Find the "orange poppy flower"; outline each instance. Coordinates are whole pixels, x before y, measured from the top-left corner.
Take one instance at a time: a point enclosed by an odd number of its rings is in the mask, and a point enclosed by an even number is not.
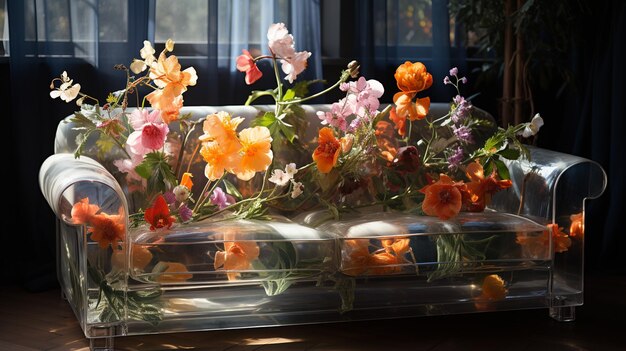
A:
[[[570,237],[576,237],[582,239],[584,238],[584,223],[583,214],[582,212],[580,213],[571,215],[570,218],[571,222],[569,234]]]
[[[477,161],[468,165],[466,169],[466,174],[470,181],[466,184],[469,195],[469,202],[467,205],[467,210],[475,212],[481,212],[490,202],[493,194],[501,190],[506,189],[512,186],[512,180],[498,180],[495,170],[489,177],[485,178],[484,174],[484,170],[481,164]]]
[[[83,224],[87,226],[87,233],[91,234],[91,240],[98,242],[100,248],[105,249],[110,245],[115,249],[118,241],[123,241],[125,236],[125,227],[124,218],[121,207],[119,215],[111,215],[104,213],[97,214],[100,210],[99,206],[89,203],[89,198],[84,198],[73,205],[71,212],[72,220],[74,224]]]
[[[489,303],[495,301],[500,301],[505,299],[508,292],[508,290],[506,289],[504,280],[500,276],[493,274],[484,278],[482,286],[482,290],[480,295],[475,299],[475,307],[479,310],[489,310]]]
[[[218,251],[215,256],[214,267],[216,270],[222,267],[227,271],[234,270],[245,270],[250,269],[252,261],[258,258],[260,251],[259,247],[255,242],[247,241],[228,241],[224,243],[224,251]],[[240,276],[240,272],[228,272],[227,274],[228,280],[235,280]]]
[[[517,233],[516,242],[523,247],[525,251],[533,258],[538,258],[546,256],[550,241],[550,237],[552,237],[554,253],[559,253],[567,251],[571,245],[571,240],[566,233],[563,232],[563,228],[558,226],[557,224],[547,224],[547,230],[540,236],[531,236],[526,233]]]
[[[166,201],[162,195],[158,195],[154,202],[152,207],[146,209],[144,215],[146,222],[150,224],[150,230],[155,230],[159,228],[167,227],[169,229],[175,221],[174,217],[170,215],[170,211]]]
[[[92,217],[89,223],[89,228],[88,230],[91,234],[91,239],[98,242],[100,248],[105,249],[110,245],[115,249],[117,242],[124,240],[125,234],[125,227],[123,214],[121,213],[117,215],[110,215],[103,212]]]
[[[394,76],[397,82],[398,89],[402,91],[395,94],[392,100],[396,106],[397,115],[401,118],[407,118],[412,121],[424,118],[428,113],[430,105],[430,97],[419,98],[413,103],[413,99],[417,93],[429,88],[432,84],[432,75],[428,73],[425,66],[420,62],[412,63],[408,61],[398,67]]]
[[[395,138],[392,125],[388,122],[384,121],[379,121],[376,125],[375,135],[376,137],[377,145],[381,153],[381,156],[390,163],[392,162],[395,157],[397,153],[398,143],[396,138]]]
[[[454,183],[450,177],[442,173],[438,181],[421,189],[420,192],[424,193],[425,197],[422,206],[424,213],[430,216],[436,216],[444,220],[454,217],[460,212],[462,201],[462,196],[459,187],[464,183]]]
[[[194,176],[190,173],[188,172],[184,172],[186,173],[183,173],[180,183],[180,185],[184,186],[191,190],[193,186],[193,182],[191,178]]]
[[[390,111],[389,118],[394,124],[397,130],[400,137],[404,137],[406,134],[406,127],[405,129],[406,121],[406,115],[401,116],[397,112],[395,107],[393,107]]]
[[[326,127],[319,129],[318,145],[313,154],[312,158],[316,162],[318,169],[321,173],[329,173],[336,164],[340,155],[341,149],[341,142],[335,137],[331,128]]]
[[[272,138],[269,129],[265,127],[258,126],[251,128],[246,128],[239,133],[239,139],[242,145],[241,152],[241,157],[238,163],[234,167],[233,173],[240,179],[246,181],[252,178],[256,172],[266,171],[272,162],[273,154],[271,147]]]
[[[381,242],[382,246],[389,252],[395,253],[399,257],[403,257],[409,250],[410,238],[393,238],[391,239],[382,239]]]
[[[341,269],[344,274],[352,276],[359,276],[365,272],[370,264],[369,239],[356,239],[352,240],[344,240],[344,248],[342,251],[342,258]]]
[[[160,264],[164,264],[168,267],[156,278],[157,282],[162,283],[181,283],[186,281],[192,278],[194,275],[190,274],[187,268],[184,264],[176,262],[160,262]]]
[[[98,205],[92,204],[89,203],[89,198],[87,197],[82,199],[78,202],[73,205],[71,212],[71,217],[74,224],[86,224],[90,222],[92,218],[100,209]]]
[[[567,234],[563,232],[563,228],[558,226],[558,224],[548,224],[548,232],[552,233],[552,237],[554,248],[554,252],[559,253],[567,251],[571,244],[571,239],[567,235]]]
[[[409,250],[409,238],[397,239],[382,239],[381,242],[384,248],[372,253],[369,252],[369,239],[353,239],[344,241],[344,247],[342,253],[342,260],[341,269],[343,273],[350,276],[371,275],[383,275],[395,273],[401,270],[400,264],[405,262],[404,256]]]

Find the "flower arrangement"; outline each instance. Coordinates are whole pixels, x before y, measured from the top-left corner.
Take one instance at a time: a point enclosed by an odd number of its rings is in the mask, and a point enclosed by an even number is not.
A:
[[[245,104],[250,104],[263,95],[275,100],[275,111],[265,112],[250,122],[222,111],[196,121],[181,112],[184,91],[196,84],[198,78],[192,66],[183,70],[174,53],[174,42],[169,39],[158,57],[148,40],[130,67],[115,66],[127,76],[126,88],[110,94],[101,107],[99,100],[83,93],[66,72],[52,81],[50,96],[69,102],[75,99],[80,108],[71,120],[80,132],[75,156],[94,155],[103,160],[113,160],[110,171],[123,177],[136,202],[135,213],[129,214],[130,226],[164,232],[193,222],[235,219],[270,219],[274,214],[296,213],[307,210],[326,209],[335,217],[360,207],[379,206],[384,210],[402,211],[448,220],[463,212],[481,212],[488,206],[492,195],[511,186],[505,161],[529,156],[520,139],[534,136],[544,122],[538,114],[531,122],[501,129],[475,114],[471,101],[462,96],[461,87],[468,82],[454,67],[442,81],[455,92],[448,114],[435,119],[429,116],[430,100],[426,93],[433,83],[433,77],[422,62],[405,62],[394,72],[398,90],[393,96],[393,104],[384,107],[380,101],[385,89],[380,82],[360,76],[358,63],[351,62],[333,85],[315,94],[309,94],[309,82],[294,82],[306,68],[311,52],[295,50],[294,40],[283,23],[271,24],[268,32],[269,54],[253,57],[246,49],[237,59],[236,66],[245,76],[245,82],[250,85],[263,78],[257,62],[268,59],[273,64],[276,89],[252,92]],[[342,273],[348,276],[395,274],[399,263],[415,261],[408,239],[395,238],[374,243],[362,240],[345,240],[341,256]],[[85,197],[74,204],[71,215],[73,223],[85,225],[92,241],[96,241],[101,249],[112,250],[114,260],[121,250],[126,232],[121,214],[107,214]],[[216,271],[225,270],[228,280],[242,279],[242,274],[233,272],[259,267],[261,251],[257,242],[229,240],[225,234],[224,243],[215,253],[213,267]],[[318,111],[319,127],[314,146],[305,145],[302,126],[307,125],[300,104],[337,88],[346,93],[345,97],[332,104],[330,111]],[[581,216],[573,216],[569,235],[553,224],[542,237],[519,235],[516,242],[530,252],[540,252],[553,235],[556,253],[566,251],[571,244],[570,237],[583,235]],[[441,258],[442,263],[480,255],[480,248],[458,236],[438,239],[438,252],[451,252],[455,257]],[[162,273],[157,280],[162,283],[184,282],[194,277],[181,262],[159,261],[151,271]],[[506,291],[501,277],[494,275],[486,278],[476,306],[505,297]],[[143,247],[131,264],[134,269],[144,269],[157,253]],[[443,265],[428,278],[436,279],[452,272],[455,267]],[[283,291],[289,284],[279,286],[265,289],[273,294]],[[197,164],[204,169],[203,176],[189,171]],[[95,144],[88,146],[91,135],[98,135]],[[143,89],[151,90],[142,100],[139,96]],[[191,136],[201,129],[203,133],[194,140]],[[136,108],[129,109],[135,95]]]

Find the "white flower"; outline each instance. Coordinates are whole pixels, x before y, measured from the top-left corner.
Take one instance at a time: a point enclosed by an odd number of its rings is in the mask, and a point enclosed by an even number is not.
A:
[[[537,134],[539,130],[544,124],[544,122],[542,118],[538,112],[533,118],[530,123],[526,124],[525,128],[524,129],[521,133],[521,134],[524,138],[528,138]]]
[[[150,42],[151,41],[147,41],[147,40],[143,42],[144,46],[143,47],[140,51],[140,55],[147,65],[151,65],[153,63],[152,62],[156,61],[156,57],[155,56],[154,57],[155,51]]]
[[[131,71],[136,74],[138,74],[144,71],[156,61],[156,59],[154,55],[155,51],[150,42],[146,40],[142,49],[140,51],[140,55],[143,60],[134,59],[130,66]]]
[[[293,185],[293,189],[291,193],[291,198],[295,198],[294,199],[301,195],[303,192],[303,184],[300,182],[294,182]]]
[[[174,196],[175,194],[176,201],[180,202],[184,202],[185,201],[189,198],[190,192],[190,191],[187,187],[182,185],[177,185],[173,190]]]
[[[297,75],[304,71],[307,66],[307,61],[311,54],[312,53],[305,51],[295,53],[292,57],[285,58],[281,60],[281,67],[283,71],[286,75],[285,80],[288,80],[291,84],[297,77]]]
[[[285,168],[285,172],[292,178],[298,171],[297,167],[296,167],[295,163],[288,163]]]
[[[288,174],[279,169],[275,169],[272,174],[272,175],[268,180],[278,186],[283,186],[287,184],[291,179],[292,177]]]
[[[51,98],[55,98],[60,97],[64,102],[69,102],[76,98],[79,93],[81,87],[80,84],[73,84],[73,80],[68,77],[66,70],[62,74],[60,79],[62,83],[58,88],[50,92]],[[50,86],[53,88],[53,85]]]
[[[279,169],[275,169],[272,174],[272,175],[268,180],[278,186],[282,186],[286,185],[289,181],[293,181],[293,177],[298,171],[295,163],[290,163],[285,166],[285,171]]]

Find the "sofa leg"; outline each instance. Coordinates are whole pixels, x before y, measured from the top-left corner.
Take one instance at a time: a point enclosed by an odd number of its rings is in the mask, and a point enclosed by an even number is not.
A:
[[[114,341],[115,337],[106,337],[104,338],[94,338],[90,339],[90,351],[114,351]]]
[[[575,306],[564,306],[562,307],[550,307],[549,312],[551,317],[556,320],[560,322],[568,322],[575,321]]]

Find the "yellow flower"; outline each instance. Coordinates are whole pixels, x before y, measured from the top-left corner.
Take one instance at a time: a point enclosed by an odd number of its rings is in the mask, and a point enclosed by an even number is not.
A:
[[[231,118],[231,115],[225,112],[218,112],[218,113],[207,116],[203,124],[203,128],[204,134],[199,137],[200,141],[204,142],[211,141],[216,141],[221,147],[225,149],[224,153],[229,153],[238,151],[241,149],[241,145],[238,139],[236,130],[239,125],[244,119],[240,117]]]
[[[265,127],[255,127],[253,128],[247,128],[241,131],[239,135],[239,139],[242,146],[241,151],[241,158],[233,171],[239,179],[246,181],[250,179],[258,172],[267,170],[273,159],[273,154],[271,148],[271,144],[272,140],[269,129]]]
[[[207,164],[205,168],[205,176],[212,181],[220,179],[223,175],[225,170],[230,170],[232,167],[232,159],[231,155],[226,154],[219,144],[216,142],[208,142],[203,144],[200,153]]]

